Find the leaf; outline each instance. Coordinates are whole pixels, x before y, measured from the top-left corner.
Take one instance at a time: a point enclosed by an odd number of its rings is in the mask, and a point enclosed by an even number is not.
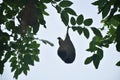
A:
[[[94,1],[96,2],[91,3],[96,6],[97,5],[99,5],[99,1]]]
[[[84,22],[85,27],[86,26],[90,26],[93,22],[93,21],[90,17],[89,19],[85,19]]]
[[[97,28],[93,27],[91,27],[92,30],[95,35],[101,38],[103,37],[101,33]]]
[[[17,68],[14,74],[14,76],[17,80],[19,78],[17,77],[21,74],[22,70],[23,69]]]
[[[120,61],[116,63],[116,66],[120,66]]]
[[[45,3],[49,3],[53,0],[40,0]]]
[[[86,50],[92,52],[96,51],[96,49],[95,42],[93,41],[91,41],[89,45],[89,48]]]
[[[41,39],[41,41],[45,44],[49,44],[50,46],[54,46],[54,44],[46,40]]]
[[[80,25],[82,24],[84,19],[83,15],[79,15],[77,18],[77,24]]]
[[[102,13],[102,18],[105,18],[108,14],[110,10],[111,6],[110,4],[106,4],[106,5],[103,10]]]
[[[65,8],[64,10],[68,13],[72,15],[77,16],[76,12],[72,9],[70,8]]]
[[[12,67],[11,72],[15,71],[16,69],[16,67]]]
[[[84,36],[88,39],[90,35],[90,34],[87,28],[83,28]]]
[[[57,6],[55,7],[58,13],[62,12],[61,11],[61,7],[59,5],[55,5]]]
[[[93,57],[93,63],[96,69],[98,68],[100,61],[100,59],[98,55],[96,54],[94,54]]]
[[[11,57],[12,53],[10,51],[5,54],[5,58],[3,60],[4,63],[7,62],[10,57]]]
[[[0,74],[3,74],[4,69],[4,65],[3,61],[0,60]]]
[[[40,44],[39,44],[35,41],[31,42],[31,43],[29,47],[32,48],[39,48]]]
[[[86,58],[88,59],[86,59],[84,64],[88,64],[92,62],[93,60],[93,56],[89,57]]]
[[[54,0],[57,2],[62,1],[60,0]]]
[[[43,14],[47,16],[49,16],[49,13],[45,11],[43,11]]]
[[[99,48],[97,50],[97,55],[99,56],[100,60],[103,58],[103,50]]]
[[[33,26],[33,33],[36,34],[39,30],[39,26],[40,28],[39,23],[37,23],[37,24]]]
[[[8,21],[10,22],[6,22],[6,27],[8,31],[9,29],[9,31],[14,28],[15,24],[14,21]]]
[[[80,35],[81,35],[83,30],[82,27],[72,27],[73,31],[77,31],[79,34]]]
[[[78,27],[72,27],[73,32],[74,31],[77,31],[78,29]]]
[[[32,55],[28,54],[26,54],[23,59],[23,62],[26,64],[34,65],[34,60],[32,59]]]
[[[34,60],[38,62],[39,62],[39,57],[38,56],[34,56]]]
[[[72,5],[74,3],[70,1],[62,1],[58,4],[62,7],[68,7]]]
[[[65,10],[63,10],[61,14],[61,18],[64,24],[67,26],[69,22],[69,16]]]
[[[76,21],[74,17],[73,18],[72,16],[70,21],[72,25],[75,25],[76,23]]]
[[[23,70],[23,72],[26,76],[27,74],[27,70]]]

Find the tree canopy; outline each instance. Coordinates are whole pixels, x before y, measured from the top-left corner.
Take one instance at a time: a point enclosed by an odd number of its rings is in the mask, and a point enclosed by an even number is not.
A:
[[[120,35],[119,37],[120,31],[120,3],[119,5],[120,0],[97,0],[90,5],[95,5],[98,9],[98,14],[102,13],[101,14],[102,18],[101,23],[104,24],[103,27],[97,28],[99,27],[91,27],[93,20],[92,18],[84,18],[84,14],[76,13],[71,7],[72,3],[73,4],[72,0],[3,0],[0,4],[0,55],[0,74],[3,74],[4,68],[5,63],[9,61],[12,68],[11,67],[11,72],[14,72],[14,78],[18,79],[18,76],[23,72],[26,76],[30,69],[29,67],[30,65],[34,66],[34,61],[39,62],[39,58],[38,56],[40,52],[39,47],[40,47],[40,43],[38,43],[38,41],[42,41],[43,43],[48,44],[54,47],[53,43],[49,42],[48,40],[40,39],[35,36],[39,30],[39,29],[42,25],[45,28],[50,26],[46,26],[46,21],[44,17],[49,16],[49,12],[46,12],[47,6],[49,4],[55,8],[57,12],[56,14],[59,14],[63,23],[66,27],[68,27],[74,31],[77,31],[78,35],[84,34],[84,35],[87,39],[91,36],[89,30],[93,31],[94,35],[94,36],[89,44],[89,48],[85,50],[94,54],[93,55],[89,57],[86,58],[85,63],[85,64],[89,64],[92,62],[96,69],[98,69],[99,64],[103,57],[104,52],[103,50],[104,46],[105,48],[109,48],[109,45],[113,43],[116,45],[116,51],[120,52]],[[108,29],[107,33],[103,36],[102,31],[107,28]],[[120,61],[116,62],[116,66],[120,66]]]

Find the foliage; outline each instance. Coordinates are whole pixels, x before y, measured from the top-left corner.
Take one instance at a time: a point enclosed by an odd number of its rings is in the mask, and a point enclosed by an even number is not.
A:
[[[60,14],[61,19],[65,26],[70,27],[73,31],[77,31],[80,36],[83,32],[83,35],[88,39],[90,36],[90,30],[92,30],[95,35],[92,40],[89,44],[89,49],[88,47],[87,51],[93,53],[93,55],[87,58],[86,57],[85,64],[90,64],[92,61],[94,65],[96,69],[97,69],[103,57],[103,52],[102,48],[104,47],[108,48],[110,44],[115,43],[116,45],[116,49],[119,53],[120,51],[120,38],[119,34],[120,24],[120,13],[119,15],[120,10],[120,6],[119,4],[120,0],[98,0],[92,3],[93,5],[98,7],[98,14],[102,13],[102,20],[101,22],[105,25],[101,28],[93,27],[89,27],[91,26],[93,22],[92,18],[84,18],[83,14],[79,14],[79,16],[71,7],[71,6],[73,3],[72,1],[68,0],[33,0],[36,2],[37,14],[38,24],[40,25],[30,26],[32,25],[27,25],[27,31],[25,34],[21,33],[21,24],[20,26],[21,17],[20,15],[24,6],[30,1],[28,0],[3,0],[3,1],[0,5],[0,50],[0,74],[2,74],[4,70],[4,66],[7,61],[10,61],[11,71],[14,72],[14,77],[17,79],[19,75],[23,72],[26,76],[28,74],[26,73],[30,70],[29,67],[31,64],[33,67],[35,61],[39,62],[39,58],[38,56],[40,52],[39,47],[40,47],[40,43],[39,45],[38,40],[43,42],[43,43],[47,44],[47,43],[53,46],[53,44],[47,40],[41,39],[36,38],[35,36],[38,31],[40,26],[44,26],[46,29],[46,21],[44,18],[44,16],[49,16],[49,13],[45,11],[47,8],[47,4],[49,4],[50,3],[56,10],[58,14]],[[107,28],[108,30],[107,34],[104,37],[101,32],[101,31],[105,29],[103,28]],[[120,66],[120,61],[115,64],[118,66]],[[16,20],[20,21],[18,22],[20,23],[16,23]]]

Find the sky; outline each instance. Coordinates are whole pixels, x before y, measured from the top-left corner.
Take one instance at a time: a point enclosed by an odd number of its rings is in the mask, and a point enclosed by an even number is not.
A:
[[[91,37],[88,39],[87,39],[82,35],[78,35],[78,33],[71,30],[69,31],[70,35],[70,37],[75,47],[76,51],[76,57],[75,61],[71,64],[66,64],[58,57],[57,52],[58,46],[59,48],[57,37],[62,37],[64,40],[66,32],[66,28],[64,24],[61,21],[60,16],[53,7],[52,7],[49,3],[48,8],[46,11],[51,15],[46,17],[45,18],[47,22],[47,29],[45,29],[41,26],[39,31],[37,35],[37,37],[41,39],[45,39],[51,41],[53,44],[54,42],[54,47],[52,47],[48,45],[46,45],[41,42],[39,43],[41,44],[40,48],[40,52],[39,56],[40,58],[40,62],[36,62],[34,66],[31,66],[27,76],[26,76],[23,74],[19,76],[18,80],[120,80],[120,76],[119,75],[120,71],[120,67],[115,66],[115,63],[120,60],[120,53],[116,52],[115,45],[112,44],[109,49],[104,48],[104,57],[100,63],[98,69],[95,69],[92,63],[88,65],[84,65],[84,62],[87,57],[93,54],[86,51],[85,51],[88,47],[92,37]],[[96,7],[90,4],[96,0],[72,0],[74,3],[72,7],[78,14],[83,14],[85,18],[93,18],[93,22],[92,26],[99,27],[103,26],[102,25],[100,22],[101,18],[101,14],[98,15],[97,12],[97,7]],[[7,63],[6,62],[5,69],[3,75],[0,75],[0,80],[16,80],[14,79],[13,78],[13,73],[11,73],[9,65],[11,64]],[[92,32],[91,35],[92,36],[93,36]]]

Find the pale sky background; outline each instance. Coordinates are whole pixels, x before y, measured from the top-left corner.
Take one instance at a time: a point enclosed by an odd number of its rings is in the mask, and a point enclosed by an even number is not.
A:
[[[104,48],[104,57],[101,62],[98,69],[95,69],[93,65],[94,64],[84,65],[84,63],[85,59],[89,56],[93,54],[86,51],[85,51],[88,47],[88,42],[91,41],[91,37],[88,39],[86,39],[83,35],[79,36],[77,32],[72,32],[74,31],[70,30],[70,36],[73,43],[75,47],[76,51],[76,58],[73,64],[66,64],[58,57],[57,53],[58,45],[59,47],[57,37],[59,36],[63,38],[65,37],[66,32],[66,28],[62,22],[61,21],[60,16],[53,7],[50,6],[52,5],[48,5],[48,9],[47,10],[50,15],[51,16],[46,17],[47,25],[47,29],[44,29],[42,26],[37,36],[41,39],[45,39],[50,41],[54,43],[54,45],[56,46],[52,47],[48,45],[44,45],[41,41],[40,52],[40,56],[39,54],[40,60],[40,62],[35,63],[35,66],[31,66],[27,76],[23,75],[25,74],[20,75],[18,80],[120,80],[120,67],[115,66],[115,63],[120,60],[120,53],[116,52],[115,45],[111,45],[109,49]],[[101,17],[102,16],[97,14],[97,7],[96,7],[90,4],[96,0],[72,0],[74,3],[75,4],[71,7],[79,14],[83,14],[85,18],[93,18],[94,20],[93,26],[97,27],[101,27],[103,25],[101,24],[100,23]],[[3,75],[0,75],[0,80],[16,80],[14,79],[13,78],[13,72],[12,74],[10,69],[9,64],[8,62],[5,66],[5,69]]]

